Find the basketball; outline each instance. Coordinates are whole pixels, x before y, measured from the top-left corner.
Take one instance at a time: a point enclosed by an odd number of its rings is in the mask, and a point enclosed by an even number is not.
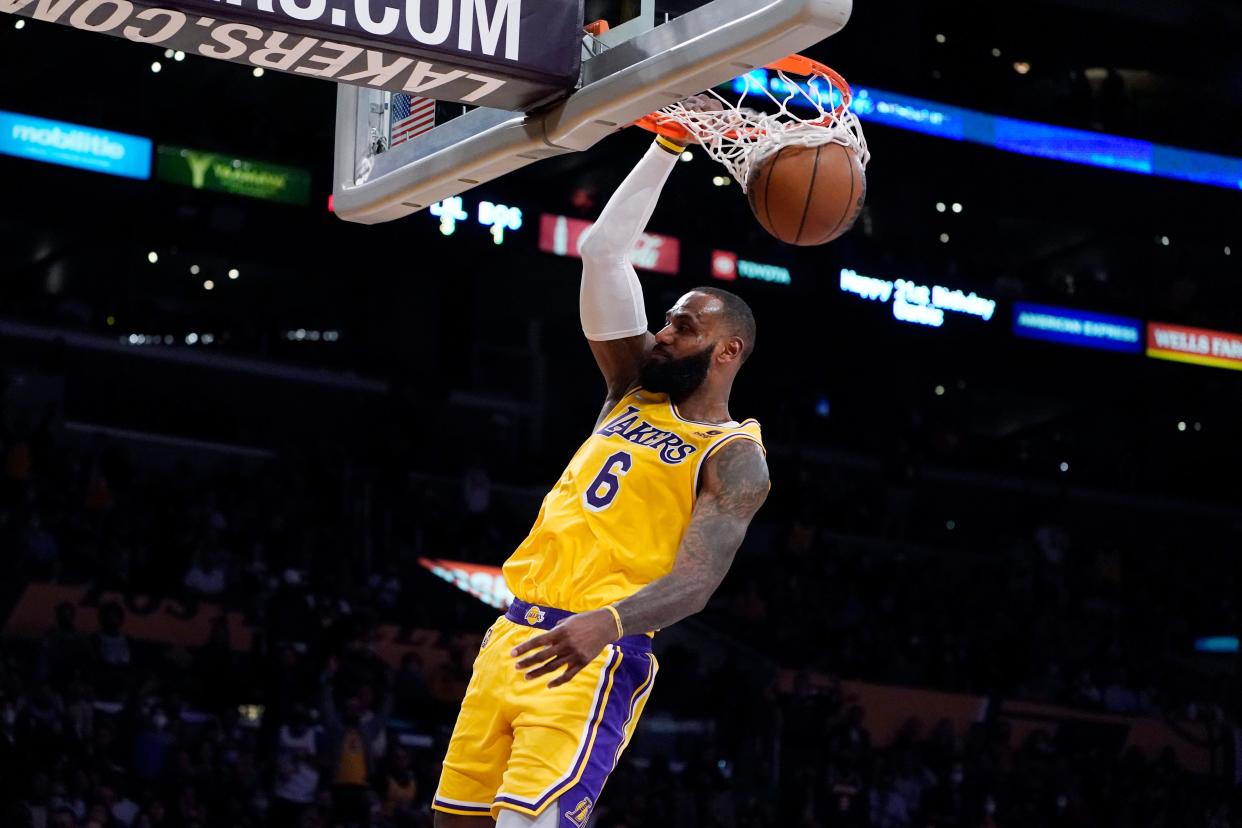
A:
[[[752,173],[748,190],[749,203],[756,218],[771,235],[786,243],[803,246],[820,245],[837,238],[850,228],[861,211],[866,191],[865,175],[857,154],[848,147],[834,142],[815,147],[787,146],[759,161]]]

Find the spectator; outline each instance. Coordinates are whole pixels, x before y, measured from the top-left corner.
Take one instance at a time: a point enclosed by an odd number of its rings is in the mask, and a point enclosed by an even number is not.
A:
[[[37,512],[30,516],[23,540],[23,569],[26,575],[33,580],[56,580],[60,569],[59,548],[56,539],[43,525],[42,519]]]
[[[67,681],[87,663],[91,654],[90,644],[85,635],[78,631],[76,627],[77,608],[73,603],[63,602],[56,606],[56,623],[48,632],[44,640],[44,654],[45,664],[43,675],[50,681],[57,684]]]
[[[125,611],[117,602],[108,602],[100,606],[98,613],[99,630],[92,635],[92,645],[95,658],[104,665],[115,667],[129,665],[131,656],[130,638],[122,631],[125,618]]]
[[[418,789],[408,748],[398,745],[389,752],[379,786],[383,799],[382,813],[385,819],[395,828],[407,828],[414,825],[415,811]]]
[[[364,721],[365,706],[356,694],[346,701],[343,713],[338,715],[333,693],[332,677],[336,668],[332,666],[322,679],[321,718],[325,729],[329,774],[332,780],[333,802],[333,820],[350,828],[370,826],[370,776],[376,769],[371,747],[386,728],[392,701],[392,693],[386,693],[383,710]]]

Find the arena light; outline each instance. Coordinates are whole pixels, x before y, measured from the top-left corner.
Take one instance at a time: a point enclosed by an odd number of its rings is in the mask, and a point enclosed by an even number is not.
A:
[[[18,19],[15,23],[14,28],[19,30],[25,27],[25,19]]]
[[[937,33],[935,36],[935,40],[938,44],[942,44],[946,43],[947,39],[945,35],[941,33]]]
[[[1070,467],[1068,462],[1060,462],[1059,468],[1062,473],[1067,473]]]
[[[200,272],[200,267],[196,264],[192,264],[189,269],[189,272],[193,275],[198,275]]]
[[[1225,256],[1231,256],[1231,247],[1229,246],[1225,246],[1223,250]]]
[[[158,262],[159,258],[158,253],[154,251],[150,251],[147,255],[147,259],[149,263],[154,264]]]
[[[960,214],[964,208],[961,203],[954,202],[952,205],[952,212],[956,214]]]
[[[942,385],[938,385],[934,387],[934,392],[936,396],[943,396],[946,391],[945,387]]]
[[[158,61],[154,61],[150,66],[150,71],[153,73],[158,73],[161,71],[162,67],[161,63]]]
[[[252,73],[254,78],[261,78],[264,74],[264,69],[261,67],[255,67]]]
[[[172,59],[174,57],[175,51],[170,48],[164,51],[164,57],[168,59]]]
[[[1170,245],[1170,240],[1168,236],[1160,236],[1160,242],[1161,246],[1166,246],[1166,247]]]
[[[173,53],[173,59],[177,62],[181,62],[185,60],[186,55],[184,51],[179,50]]]
[[[692,161],[694,157],[693,154],[689,149],[680,154],[679,160],[682,162],[688,162]]]
[[[238,269],[233,268],[228,271],[228,278],[232,280],[238,279],[240,274]]]
[[[185,344],[190,345],[198,344],[198,337],[197,333],[192,332],[187,334],[185,338]]]
[[[946,206],[944,202],[937,202],[935,206],[936,207],[936,211],[940,213],[944,213],[946,209]]]
[[[204,289],[209,291],[214,289],[215,286],[212,280],[209,279],[204,281],[203,285]]]
[[[1177,424],[1177,430],[1180,432],[1185,432],[1187,429],[1187,423],[1184,421],[1179,421]]]
[[[950,241],[950,237],[948,233],[941,233],[939,237],[939,241],[946,244]]]
[[[1013,67],[1016,72],[1021,75],[1025,75],[1029,73],[1031,66],[1028,62],[1022,61],[1018,61],[1013,64]]]
[[[993,48],[991,51],[992,56],[997,58],[1001,57],[1002,53],[999,48]]]

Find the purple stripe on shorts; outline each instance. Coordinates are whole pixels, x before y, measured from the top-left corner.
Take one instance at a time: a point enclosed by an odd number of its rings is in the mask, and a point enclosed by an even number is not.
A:
[[[588,732],[587,743],[580,750],[571,769],[535,803],[501,795],[494,800],[538,811],[568,782],[576,777],[585,763],[586,767],[574,790],[586,785],[597,793],[609,773],[620,741],[624,739],[624,724],[627,719],[630,702],[636,690],[648,677],[650,658],[631,654],[616,668],[611,689],[606,694],[601,693],[593,708],[590,721],[594,723],[598,717],[599,723],[594,728],[594,740]],[[605,673],[611,671],[623,654],[615,648],[605,668]],[[588,786],[588,779],[599,779]],[[598,769],[599,765],[603,766],[602,775]]]
[[[624,688],[624,692],[614,692],[582,776],[574,786],[561,794],[558,805],[561,812],[558,823],[559,828],[581,828],[593,810],[606,781],[613,770],[625,738],[625,726],[631,719],[641,693],[649,690],[654,668],[650,655],[640,658],[629,658],[618,672],[625,672],[625,677],[619,676],[613,687]]]
[[[582,771],[580,778],[572,787],[559,794],[559,802],[553,804],[562,812],[557,816],[560,828],[581,828],[592,809],[613,767],[625,738],[625,725],[630,720],[640,692],[652,676],[653,665],[650,656],[631,654],[618,667],[592,742],[589,751],[582,751],[568,774],[542,798],[534,804],[502,796],[497,797],[497,802],[506,802],[534,810],[540,810],[552,795],[556,795],[564,783],[572,779]],[[606,669],[610,669],[619,654],[615,652]],[[598,702],[591,718],[599,714]]]

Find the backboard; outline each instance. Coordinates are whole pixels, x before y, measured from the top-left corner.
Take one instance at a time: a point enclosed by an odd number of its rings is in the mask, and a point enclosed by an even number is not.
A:
[[[638,12],[600,37],[581,36],[581,67],[578,82],[556,97],[526,112],[478,106],[433,127],[427,114],[434,106],[417,95],[338,84],[334,188],[334,210],[343,219],[368,224],[396,219],[542,159],[586,149],[656,109],[807,48],[841,30],[849,18],[853,0],[709,0],[676,17],[659,12],[653,0],[627,0]],[[441,104],[439,116],[462,111],[462,106]]]

